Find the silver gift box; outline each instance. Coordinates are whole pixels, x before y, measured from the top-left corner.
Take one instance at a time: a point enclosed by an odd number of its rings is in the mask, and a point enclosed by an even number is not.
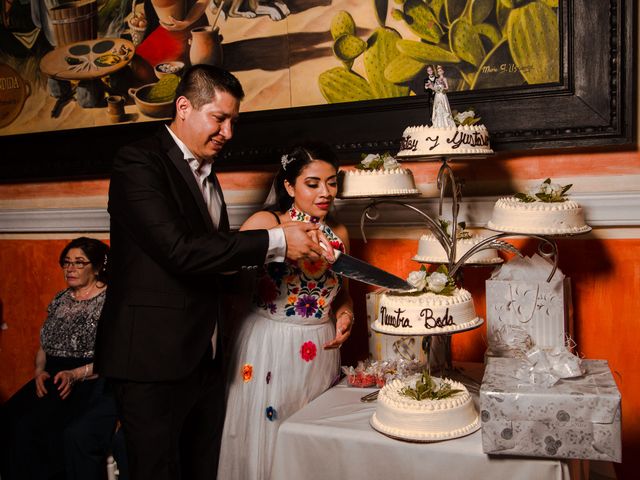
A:
[[[494,357],[488,359],[480,392],[480,402],[483,452],[490,454],[601,460],[621,462],[621,397],[606,360],[582,360],[585,371],[584,376],[568,379],[562,379],[551,387],[533,385],[517,378],[516,373],[522,365],[522,359]]]

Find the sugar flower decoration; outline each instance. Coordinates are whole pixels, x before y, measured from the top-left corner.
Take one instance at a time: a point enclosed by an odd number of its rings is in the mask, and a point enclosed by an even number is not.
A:
[[[406,281],[415,288],[419,292],[431,292],[436,294],[449,296],[452,295],[456,287],[455,283],[452,278],[448,275],[448,271],[445,265],[441,265],[436,272],[428,273],[425,268],[423,265],[420,270],[411,272]]]
[[[533,188],[527,193],[517,193],[513,196],[524,203],[540,202],[553,203],[562,202],[566,201],[568,197],[566,193],[572,186],[572,184],[563,186],[556,183],[552,183],[550,178],[547,178],[544,182]]]
[[[316,356],[317,352],[317,348],[314,342],[310,341],[306,341],[308,342],[303,343],[300,350],[300,354],[303,360],[307,362],[313,360]]]
[[[399,162],[387,152],[382,154],[369,154],[363,157],[360,163],[356,167],[357,169],[362,170],[389,170],[401,167],[400,166]]]
[[[462,112],[453,111],[453,118],[456,125],[462,126],[466,126],[473,125],[479,122],[481,119],[480,117],[476,117],[476,114],[473,108],[468,109]]]

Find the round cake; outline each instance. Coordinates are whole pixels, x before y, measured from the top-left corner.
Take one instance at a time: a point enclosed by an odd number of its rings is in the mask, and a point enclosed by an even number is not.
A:
[[[435,400],[427,399],[417,400],[401,393],[405,387],[414,387],[422,375],[418,374],[404,379],[393,380],[385,385],[380,391],[377,399],[376,410],[371,419],[371,424],[373,428],[391,437],[416,441],[436,441],[449,439],[467,435],[479,429],[480,425],[479,417],[470,394],[463,384],[450,380],[430,377],[439,387],[446,381],[454,390],[462,390],[448,398]]]
[[[412,259],[416,261],[426,263],[448,263],[448,259],[445,250],[436,237],[432,234],[426,234],[421,236],[419,240],[417,253]],[[486,249],[475,253],[465,261],[465,264],[495,264],[503,262],[496,249]],[[458,239],[456,247],[456,262],[472,248],[487,238],[473,233],[470,238],[466,238]]]
[[[356,197],[362,197],[394,195],[411,195],[419,193],[412,174],[410,170],[398,167],[399,168],[368,170],[364,170],[358,169],[341,172],[341,186],[339,196],[343,198]]]
[[[482,324],[483,320],[476,315],[472,297],[468,291],[457,287],[451,295],[441,295],[431,292],[408,292],[389,291],[380,295],[377,317],[371,326],[374,331],[399,335],[428,335],[452,333],[457,331],[470,329]]]
[[[493,151],[490,146],[488,131],[483,124],[475,125],[461,125],[451,128],[433,128],[425,125],[408,127],[404,130],[398,157],[450,155],[461,155],[492,154]]]
[[[568,200],[561,202],[524,202],[514,197],[506,197],[498,199],[494,206],[492,216],[486,227],[492,230],[516,233],[549,235],[576,234],[588,232],[592,229],[586,224],[582,207],[574,201]]]

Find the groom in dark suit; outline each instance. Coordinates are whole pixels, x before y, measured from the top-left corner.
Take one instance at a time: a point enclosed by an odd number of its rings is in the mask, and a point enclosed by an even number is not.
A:
[[[311,237],[317,235],[317,226],[303,222],[291,222],[274,229],[230,233],[224,197],[211,167],[215,158],[231,136],[244,93],[238,80],[230,73],[212,66],[197,65],[187,71],[176,92],[175,113],[171,125],[161,127],[155,136],[121,149],[115,159],[110,183],[108,208],[111,218],[110,284],[98,329],[95,360],[96,371],[112,380],[125,436],[132,480],[215,480],[224,411],[224,379],[221,353],[216,340],[221,301],[227,276],[222,273],[289,258],[295,260],[305,257],[317,260],[323,251]]]

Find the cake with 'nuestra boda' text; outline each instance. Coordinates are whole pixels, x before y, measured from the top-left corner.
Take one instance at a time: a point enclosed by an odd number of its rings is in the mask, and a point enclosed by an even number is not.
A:
[[[340,190],[339,197],[343,198],[356,197],[393,196],[414,195],[420,193],[416,187],[412,171],[402,167],[394,158],[387,154],[380,155],[371,154],[366,156],[354,170],[340,171]]]
[[[381,333],[401,335],[426,335],[445,334],[475,328],[483,323],[483,319],[477,316],[471,294],[466,290],[457,287],[451,278],[446,274],[440,271],[429,274],[424,270],[411,272],[407,281],[417,289],[409,292],[389,291],[382,293],[379,299],[377,315],[371,326],[372,330]]]
[[[394,438],[420,442],[439,441],[455,438],[470,434],[480,428],[479,416],[467,388],[459,382],[429,376],[426,372],[401,379],[395,379],[385,385],[379,392],[375,412],[369,422],[375,430]]]
[[[491,218],[487,225],[489,229],[498,231],[528,234],[555,235],[568,235],[585,233],[590,231],[591,227],[586,224],[583,208],[576,202],[568,199],[566,192],[572,185],[561,186],[547,179],[528,193],[518,193],[513,196],[498,199],[494,206]]]

